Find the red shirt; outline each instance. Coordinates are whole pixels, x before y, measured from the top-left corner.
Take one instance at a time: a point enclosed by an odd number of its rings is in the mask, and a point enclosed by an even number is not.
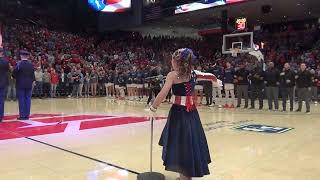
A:
[[[57,73],[51,73],[51,84],[58,84],[59,80],[58,75]]]

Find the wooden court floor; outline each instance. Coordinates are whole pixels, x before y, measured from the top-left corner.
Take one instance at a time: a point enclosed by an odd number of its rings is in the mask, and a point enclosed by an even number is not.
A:
[[[92,98],[88,99],[54,99],[40,100],[36,99],[32,101],[32,118],[28,121],[19,121],[15,120],[17,112],[17,102],[6,102],[5,108],[7,116],[4,122],[0,124],[0,180],[132,180],[136,179],[138,173],[145,172],[149,170],[150,123],[143,103],[122,101],[114,101],[103,98]],[[239,109],[234,110],[203,107],[198,108],[206,134],[213,162],[210,166],[211,175],[200,179],[210,180],[320,180],[320,106],[312,105],[311,114],[299,113],[280,112]],[[166,118],[170,105],[163,104],[156,115],[154,138],[154,170],[165,174],[168,180],[173,180],[178,176],[174,173],[164,171],[161,158],[161,147],[157,145],[162,130],[166,122]],[[277,133],[281,128],[285,130]]]

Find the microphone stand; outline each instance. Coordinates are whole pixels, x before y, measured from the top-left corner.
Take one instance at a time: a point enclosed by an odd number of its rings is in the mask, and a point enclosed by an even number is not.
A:
[[[153,131],[154,121],[155,119],[153,115],[151,118],[150,116],[151,128],[151,134],[150,155],[150,172],[148,172],[142,173],[138,175],[137,180],[165,180],[165,176],[162,174],[157,172],[153,172]]]

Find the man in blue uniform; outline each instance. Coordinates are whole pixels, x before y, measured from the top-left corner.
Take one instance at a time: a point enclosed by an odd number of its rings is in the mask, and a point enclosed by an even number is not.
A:
[[[3,119],[4,113],[4,104],[6,92],[6,89],[8,85],[8,75],[9,65],[7,61],[3,59],[3,50],[4,49],[0,48],[0,123]]]
[[[21,61],[18,62],[13,72],[13,76],[16,80],[17,95],[19,104],[19,116],[18,120],[28,120],[30,115],[32,88],[33,82],[35,81],[35,77],[33,64],[28,60],[29,56],[29,52],[22,50],[24,51],[20,51],[20,53]]]

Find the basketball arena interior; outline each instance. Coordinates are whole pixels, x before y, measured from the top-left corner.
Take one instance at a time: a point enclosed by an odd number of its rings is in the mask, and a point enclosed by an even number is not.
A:
[[[198,180],[316,180],[320,179],[320,28],[320,0],[74,0],[0,0],[0,180]]]

